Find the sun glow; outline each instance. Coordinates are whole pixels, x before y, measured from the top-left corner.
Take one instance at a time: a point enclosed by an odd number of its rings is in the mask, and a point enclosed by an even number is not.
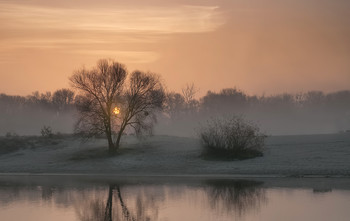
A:
[[[113,113],[116,115],[120,114],[120,108],[116,107],[113,109]]]

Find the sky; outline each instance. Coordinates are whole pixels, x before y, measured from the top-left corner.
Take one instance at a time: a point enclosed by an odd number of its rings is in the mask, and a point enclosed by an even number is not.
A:
[[[170,1],[158,0],[130,0],[126,1],[108,0],[0,0],[0,93],[23,95],[28,95],[35,91],[52,91],[69,86],[69,77],[76,70],[82,67],[92,68],[100,58],[110,58],[125,64],[130,72],[137,69],[160,74],[169,91],[180,91],[186,84],[194,83],[201,96],[209,90],[218,91],[223,88],[236,87],[250,94],[261,95],[265,94],[292,93],[320,90],[327,92],[350,89],[350,1],[346,0],[196,0],[189,1],[179,0]]]

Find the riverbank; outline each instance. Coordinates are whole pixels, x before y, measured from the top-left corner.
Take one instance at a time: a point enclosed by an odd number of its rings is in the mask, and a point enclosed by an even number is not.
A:
[[[125,137],[119,154],[111,157],[107,154],[106,141],[102,139],[96,139],[85,143],[75,137],[64,137],[53,141],[43,142],[30,141],[34,143],[25,148],[18,147],[16,151],[0,154],[0,173],[6,174],[103,174],[121,176],[201,176],[272,177],[350,177],[350,133],[342,134],[290,136],[272,136],[267,139],[264,156],[240,161],[214,161],[204,160],[201,156],[201,149],[199,141],[193,138],[188,138],[168,136],[155,136],[139,142],[135,137],[129,136]]]

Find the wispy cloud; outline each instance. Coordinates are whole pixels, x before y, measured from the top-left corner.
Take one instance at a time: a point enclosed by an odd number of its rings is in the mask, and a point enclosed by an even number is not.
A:
[[[160,33],[175,33],[204,32],[213,31],[224,22],[223,18],[218,11],[218,7],[214,6],[188,6],[184,5],[175,7],[145,7],[141,8],[119,7],[115,6],[112,8],[90,8],[82,9],[39,7],[23,5],[9,4],[0,3],[0,15],[3,25],[14,28],[27,29],[34,29],[83,30],[107,31],[120,32],[137,32]]]
[[[160,56],[146,46],[155,42],[172,34],[185,33],[195,33],[210,32],[215,30],[225,22],[223,16],[220,12],[218,6],[195,6],[181,5],[168,7],[164,6],[160,7],[153,6],[141,7],[131,7],[114,5],[110,7],[102,8],[83,7],[75,8],[64,8],[50,7],[0,2],[0,23],[1,27],[0,34],[0,55],[12,49],[42,49],[66,51],[68,53],[75,53],[88,55],[92,54],[104,56],[108,56],[112,55],[121,57],[130,62],[151,62],[155,60]],[[139,49],[134,48],[136,44],[141,46]]]

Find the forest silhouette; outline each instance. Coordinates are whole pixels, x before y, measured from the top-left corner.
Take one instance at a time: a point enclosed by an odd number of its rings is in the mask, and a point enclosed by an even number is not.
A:
[[[206,95],[196,99],[193,93],[189,99],[188,93],[167,92],[164,110],[158,117],[158,124],[155,130],[171,135],[195,135],[194,128],[199,124],[214,116],[236,114],[256,122],[268,135],[333,133],[349,131],[350,127],[350,90],[327,93],[320,91],[313,91],[295,94],[288,93],[266,96],[249,95],[235,88],[229,88],[216,92],[208,91]],[[0,135],[40,135],[40,130],[44,125],[51,126],[54,133],[72,133],[77,111],[76,107],[79,97],[71,89],[61,89],[52,93],[48,92],[43,93],[35,92],[27,96],[16,96],[4,94],[0,94],[0,125]]]

